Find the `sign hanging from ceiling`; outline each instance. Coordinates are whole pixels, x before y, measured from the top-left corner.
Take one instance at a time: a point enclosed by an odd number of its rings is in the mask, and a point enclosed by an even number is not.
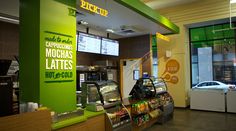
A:
[[[170,42],[170,38],[161,34],[157,32],[156,35],[156,37],[166,41],[169,42]]]
[[[99,7],[84,0],[80,0],[81,2],[80,7],[93,13],[95,13],[102,16],[107,17],[108,15],[108,10],[104,9]]]

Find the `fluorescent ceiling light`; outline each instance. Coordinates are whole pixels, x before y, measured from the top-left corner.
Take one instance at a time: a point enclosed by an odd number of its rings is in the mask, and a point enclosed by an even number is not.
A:
[[[16,23],[19,23],[19,20],[15,19],[2,16],[0,16],[0,20],[3,20]]]
[[[230,0],[230,2],[231,4],[236,3],[236,0]]]
[[[87,25],[88,25],[88,22],[84,21],[79,21],[82,23],[80,24]]]
[[[113,33],[114,33],[114,30],[110,29],[106,29],[106,31]]]

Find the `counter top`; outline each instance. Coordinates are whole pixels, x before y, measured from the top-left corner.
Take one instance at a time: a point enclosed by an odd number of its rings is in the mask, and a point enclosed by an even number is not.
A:
[[[96,112],[92,112],[87,110],[84,110],[84,115],[76,117],[75,117],[65,120],[59,122],[53,123],[51,127],[52,127],[52,130],[55,130],[65,127],[78,123],[84,122],[88,119],[94,117],[105,113],[105,111]]]
[[[80,116],[72,118],[58,122],[52,124],[52,130],[60,129],[61,128],[72,125],[78,123],[83,122],[87,120],[87,117],[83,115],[84,116]]]
[[[91,118],[105,113],[105,109],[104,111],[94,112],[86,110],[84,112],[84,116],[88,118]]]

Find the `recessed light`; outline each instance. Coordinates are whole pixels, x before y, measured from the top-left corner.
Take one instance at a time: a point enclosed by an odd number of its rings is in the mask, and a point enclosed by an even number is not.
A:
[[[236,3],[236,0],[230,0],[230,2],[231,4]]]
[[[110,29],[106,29],[106,31],[113,33],[114,33],[114,30]]]
[[[88,22],[81,20],[80,23],[84,25],[88,25]]]
[[[19,23],[19,20],[15,19],[2,16],[0,16],[0,19],[12,22]]]

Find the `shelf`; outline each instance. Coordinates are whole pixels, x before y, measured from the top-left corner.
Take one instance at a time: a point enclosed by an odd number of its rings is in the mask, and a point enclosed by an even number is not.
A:
[[[136,113],[131,113],[131,114],[136,116],[134,117],[144,115],[149,113],[149,110],[148,112]]]
[[[133,122],[132,121],[133,129],[134,130],[136,130],[134,131],[139,130],[143,130],[151,126],[155,123],[157,122],[157,118],[150,118],[152,119],[148,119],[150,120],[144,123],[139,126],[135,123]]]
[[[156,95],[162,95],[168,92],[166,91],[159,91],[161,92],[156,92]]]
[[[123,121],[122,121],[118,123],[112,125],[114,126],[111,127],[115,128],[119,128],[117,127],[127,124],[125,123],[130,123],[130,119],[128,119]]]

